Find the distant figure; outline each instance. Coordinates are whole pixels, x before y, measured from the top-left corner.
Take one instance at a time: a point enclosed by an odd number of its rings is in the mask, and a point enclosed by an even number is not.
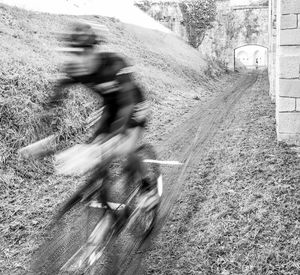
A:
[[[256,65],[256,71],[258,68],[258,58],[256,58],[256,63],[255,61]]]

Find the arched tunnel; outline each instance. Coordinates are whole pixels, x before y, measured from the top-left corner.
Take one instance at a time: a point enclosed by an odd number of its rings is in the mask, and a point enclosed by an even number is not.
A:
[[[262,70],[267,68],[268,60],[267,47],[261,45],[253,44],[250,44],[246,45],[240,46],[234,49],[234,70],[249,70],[258,69]]]

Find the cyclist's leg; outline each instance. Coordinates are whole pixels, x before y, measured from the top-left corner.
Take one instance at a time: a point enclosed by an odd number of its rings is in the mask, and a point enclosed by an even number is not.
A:
[[[98,194],[97,198],[98,202],[105,204],[107,203],[107,198],[108,192],[107,188],[108,188],[107,184],[109,180],[109,175],[107,167],[103,166],[99,167],[96,167],[90,176],[87,180],[87,184],[90,185],[94,184],[95,183],[100,180],[102,181],[101,184],[101,188],[99,188],[100,192]]]
[[[97,182],[98,180],[102,180],[102,185],[98,197],[98,201],[104,204],[109,208],[107,204],[108,192],[108,168],[111,162],[116,158],[123,155],[130,155],[137,148],[137,143],[141,136],[144,128],[138,127],[134,128],[128,129],[126,135],[119,135],[112,138],[102,144],[99,144],[98,149],[101,153],[99,158],[101,161],[93,170],[91,174],[87,180],[87,184],[90,186]]]
[[[87,184],[91,185],[100,179],[104,180],[103,181],[101,192],[99,192],[99,199],[102,203],[106,204],[107,200],[107,184],[105,184],[108,180],[107,181],[108,175],[108,166],[113,160],[119,156],[125,155],[135,150],[137,142],[141,134],[141,130],[140,127],[136,129],[129,129],[126,135],[122,136],[116,136],[104,143],[99,146],[99,151],[101,151],[101,162],[93,170],[90,176],[87,180]]]
[[[154,163],[146,163],[142,162],[141,165],[143,169],[142,180],[142,192],[140,197],[141,201],[145,201],[142,204],[144,209],[151,209],[155,206],[159,204],[160,200],[160,193],[158,187],[160,181],[159,179],[161,175],[159,165]],[[155,160],[157,157],[156,153],[153,147],[149,144],[144,144],[137,149],[136,154],[140,156],[141,160],[147,159],[151,159]]]
[[[136,127],[128,130],[128,134],[123,138],[119,145],[116,149],[116,153],[120,155],[126,156],[126,160],[124,164],[123,171],[124,174],[126,179],[125,181],[126,183],[133,182],[138,178],[136,177],[143,177],[142,175],[144,174],[143,167],[140,156],[137,155],[136,152],[141,140],[144,132],[144,128],[140,127]],[[123,187],[126,188],[126,186]]]
[[[101,162],[110,162],[114,159],[125,155],[128,159],[128,169],[134,167],[136,171],[139,166],[139,162],[136,155],[135,156],[135,151],[137,148],[138,141],[141,139],[144,129],[141,127],[135,127],[127,130],[125,135],[117,135],[101,145],[100,149],[102,153],[101,154],[101,158],[102,158]],[[97,173],[95,177],[97,180]]]

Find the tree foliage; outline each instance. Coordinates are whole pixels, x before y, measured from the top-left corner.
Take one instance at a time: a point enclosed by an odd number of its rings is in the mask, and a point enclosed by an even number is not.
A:
[[[186,28],[189,42],[194,48],[198,48],[201,44],[205,36],[205,31],[213,27],[212,23],[215,19],[217,11],[216,10],[216,5],[215,0],[183,0],[179,5],[183,15],[184,22],[183,22]]]
[[[148,12],[148,11],[151,7],[151,2],[148,0],[142,0],[138,1],[135,1],[134,4],[136,6],[142,10],[142,11],[147,12]]]

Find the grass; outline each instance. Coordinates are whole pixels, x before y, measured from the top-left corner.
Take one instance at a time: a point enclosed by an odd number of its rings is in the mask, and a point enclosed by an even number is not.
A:
[[[78,141],[84,133],[84,121],[98,103],[94,97],[79,87],[70,89],[70,100],[63,107],[57,109],[57,118],[49,117],[43,110],[43,103],[51,92],[53,75],[58,74],[62,56],[54,50],[60,44],[53,34],[64,31],[68,23],[76,17],[35,13],[0,4],[0,57],[1,61],[0,82],[0,122],[1,126],[0,135],[1,164],[0,169],[0,215],[1,219],[0,232],[0,274],[21,274],[26,270],[31,253],[36,248],[37,242],[59,203],[75,190],[81,181],[54,176],[50,158],[43,161],[29,160],[21,163],[18,159],[16,152],[19,148],[50,134],[57,125],[59,130],[65,137],[65,145]],[[189,108],[197,104],[195,97],[205,100],[225,82],[213,80],[203,74],[206,64],[201,55],[178,38],[158,32],[124,24],[114,19],[95,16],[82,17],[108,26],[108,44],[103,47],[114,50],[126,55],[135,65],[137,78],[144,88],[152,109],[152,117],[146,139],[152,141],[163,132],[167,130],[169,124],[174,121]]]
[[[199,163],[194,163],[186,177],[184,189],[174,208],[170,217],[147,259],[149,269],[148,274],[259,274],[300,274],[300,243],[299,239],[300,229],[299,211],[300,199],[299,179],[300,175],[300,159],[291,147],[276,141],[275,121],[274,116],[275,110],[268,96],[268,83],[266,78],[254,87],[249,100],[244,97],[240,106],[234,108],[228,120],[233,122],[225,124],[212,141],[205,158]]]

